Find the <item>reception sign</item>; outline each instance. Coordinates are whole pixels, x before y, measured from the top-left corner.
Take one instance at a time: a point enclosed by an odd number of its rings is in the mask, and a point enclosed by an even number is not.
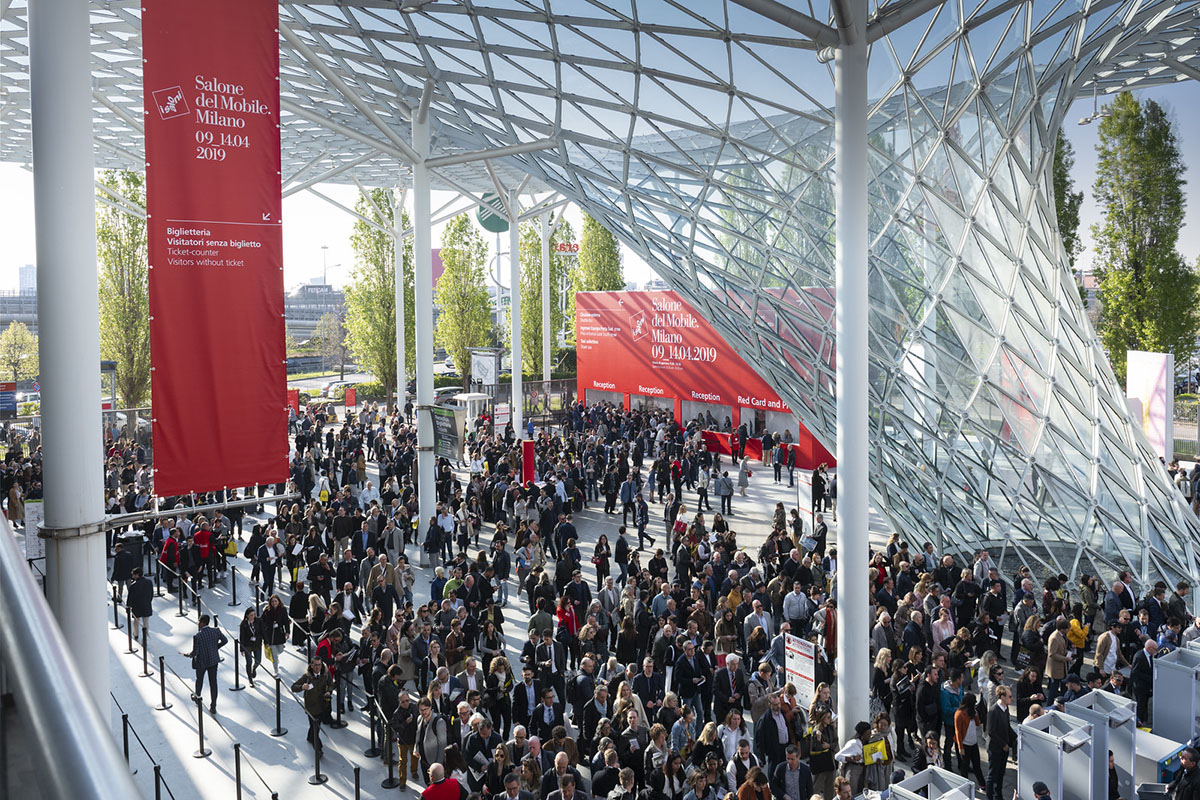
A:
[[[280,171],[278,4],[264,0],[146,0],[142,12],[150,320],[156,494],[167,495],[285,481],[288,474]]]

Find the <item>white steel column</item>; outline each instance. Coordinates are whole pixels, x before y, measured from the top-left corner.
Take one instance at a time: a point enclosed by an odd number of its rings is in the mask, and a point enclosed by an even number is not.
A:
[[[867,95],[866,0],[846,0],[852,20],[835,58],[835,87],[836,331],[837,471],[845,478],[868,475],[868,351],[867,274],[868,242]],[[837,638],[838,741],[844,742],[852,737],[856,723],[869,720],[869,679],[868,544],[868,494],[857,480],[843,480],[838,509]]]
[[[511,417],[517,439],[524,437],[522,374],[522,346],[520,264],[519,205],[518,191],[512,190],[509,194],[510,225],[509,229],[511,302],[510,307],[511,331],[512,393],[512,412]]]
[[[49,601],[81,673],[88,675],[88,689],[103,720],[109,718],[109,657],[105,597],[107,593],[103,517],[100,359],[96,260],[89,5],[71,0],[38,0],[29,4],[29,35],[35,223],[38,283],[40,381],[46,387],[42,403],[45,514],[47,586]]]
[[[544,381],[549,381],[551,377],[551,353],[552,349],[550,273],[550,237],[549,214],[544,214],[540,216],[541,234],[541,289],[542,311],[542,377]]]
[[[406,312],[404,300],[405,290],[403,262],[403,234],[404,190],[400,189],[394,209],[394,290],[396,313],[396,351],[398,408],[402,413],[405,402],[407,382],[406,377]]]
[[[422,535],[432,517],[436,515],[434,435],[430,410],[433,404],[433,299],[431,233],[431,200],[429,171],[425,163],[429,149],[429,123],[414,116],[412,127],[412,145],[419,155],[413,166],[415,339],[416,361],[416,414],[418,421],[418,480],[417,485],[419,509],[418,536]]]

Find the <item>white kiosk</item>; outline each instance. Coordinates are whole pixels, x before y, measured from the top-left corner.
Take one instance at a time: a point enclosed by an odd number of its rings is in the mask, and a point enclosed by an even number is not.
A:
[[[1017,792],[1021,800],[1033,800],[1033,782],[1043,780],[1050,788],[1051,796],[1057,800],[1106,800],[1107,792],[1097,797],[1093,788],[1093,759],[1101,757],[1095,753],[1093,738],[1093,725],[1085,720],[1057,711],[1049,711],[1037,719],[1018,725],[1018,771]],[[1106,752],[1102,760],[1107,761]]]
[[[890,787],[890,797],[894,800],[975,800],[975,786],[972,781],[957,774],[938,767],[929,767]]]
[[[1137,730],[1135,701],[1106,691],[1095,690],[1067,703],[1065,707],[1066,713],[1091,723],[1093,727],[1093,798],[1107,798],[1108,774],[1106,753],[1112,751],[1118,779],[1118,789],[1121,797],[1130,798],[1134,797],[1136,767],[1136,742]]]
[[[1200,730],[1197,720],[1200,715],[1200,650],[1186,649],[1177,649],[1153,660],[1154,667],[1152,729],[1155,734],[1175,742],[1186,743],[1196,737]]]

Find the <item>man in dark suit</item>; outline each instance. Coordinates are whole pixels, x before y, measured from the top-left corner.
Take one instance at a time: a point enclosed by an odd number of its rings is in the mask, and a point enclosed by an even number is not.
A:
[[[812,773],[808,765],[801,761],[799,748],[795,745],[789,745],[786,749],[785,760],[775,766],[770,779],[770,787],[773,798],[780,800],[804,800],[812,796],[814,787]]]
[[[562,703],[555,703],[554,689],[546,686],[543,691],[541,704],[534,709],[530,723],[531,726],[541,741],[548,741],[551,737],[554,727],[564,724]]]
[[[504,794],[497,800],[534,800],[533,795],[531,792],[520,789],[519,779],[516,773],[508,773],[504,778]]]
[[[535,679],[533,670],[528,666],[522,669],[522,681],[514,686],[512,697],[512,711],[514,724],[523,726],[528,729],[536,727],[531,725],[531,715],[538,704],[542,694],[542,688]]]
[[[643,671],[633,678],[632,690],[634,694],[642,700],[648,719],[646,720],[647,724],[655,718],[661,706],[665,696],[665,682],[663,676],[654,672],[654,663],[652,658],[646,657],[643,662]]]
[[[468,775],[469,783],[473,792],[478,792],[482,788],[484,776],[490,763],[494,758],[495,749],[503,744],[502,737],[494,731],[490,720],[485,717],[479,724],[478,730],[469,734],[466,738],[465,747],[463,755],[468,765]]]
[[[364,613],[362,597],[355,591],[353,583],[348,582],[343,585],[343,591],[335,596],[333,602],[341,605],[343,614],[342,619],[343,633],[348,635],[351,625],[361,625]],[[351,617],[345,616],[348,611]]]
[[[361,559],[355,558],[351,550],[345,550],[342,559],[337,564],[335,570],[335,586],[343,586],[348,583],[357,588],[359,572],[359,563]]]
[[[199,630],[194,634],[192,650],[184,655],[190,657],[196,677],[195,690],[191,699],[199,705],[201,702],[202,682],[207,673],[211,696],[210,713],[216,714],[217,684],[217,669],[220,659],[219,651],[228,641],[227,637],[218,629],[209,626],[210,618],[206,613],[199,617]]]
[[[723,723],[730,708],[749,709],[747,676],[740,670],[740,658],[735,654],[729,654],[726,661],[726,666],[716,671],[713,681],[714,713],[717,724]]]
[[[137,640],[142,625],[148,625],[149,619],[153,613],[153,606],[154,588],[149,578],[144,577],[141,568],[136,566],[131,570],[127,599],[127,604],[129,608],[133,637]]]
[[[1132,694],[1136,702],[1138,724],[1149,724],[1149,704],[1153,687],[1153,667],[1152,660],[1158,652],[1158,646],[1154,639],[1149,638],[1132,659],[1130,679]]]
[[[1009,709],[1012,699],[1011,688],[1001,685],[996,692],[997,702],[988,713],[986,723],[988,738],[988,754],[989,768],[986,787],[987,800],[1002,800],[1002,791],[1008,759],[1016,742],[1016,735],[1011,724]]]
[[[588,796],[576,787],[577,782],[574,775],[568,774],[563,776],[559,780],[560,790],[551,792],[547,797],[547,800],[589,800]]]
[[[675,690],[679,695],[682,702],[692,707],[698,718],[704,719],[701,701],[700,685],[708,679],[703,660],[695,653],[695,646],[691,640],[685,640],[683,647],[683,653],[675,663],[673,675],[673,682]]]
[[[784,762],[786,750],[790,739],[790,732],[785,718],[782,713],[779,695],[773,694],[769,698],[768,712],[763,714],[755,724],[754,735],[754,745],[756,754],[766,761],[772,775],[776,765]]]
[[[368,521],[363,521],[359,530],[355,532],[351,539],[351,551],[356,562],[362,560],[366,555],[368,549],[374,549],[378,552],[376,533],[371,530]]]
[[[558,703],[565,703],[566,698],[565,693],[566,651],[562,644],[554,640],[551,630],[545,630],[542,634],[542,643],[535,650],[535,661],[539,670],[539,680],[543,686],[554,688],[557,693]]]

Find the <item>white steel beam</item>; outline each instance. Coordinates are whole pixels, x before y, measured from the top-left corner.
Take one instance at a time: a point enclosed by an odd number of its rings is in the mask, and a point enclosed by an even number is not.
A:
[[[424,531],[436,513],[434,436],[432,427],[433,383],[433,309],[430,171],[426,165],[429,145],[429,124],[415,119],[412,123],[412,138],[418,157],[413,167],[415,332],[418,436],[418,531]]]

